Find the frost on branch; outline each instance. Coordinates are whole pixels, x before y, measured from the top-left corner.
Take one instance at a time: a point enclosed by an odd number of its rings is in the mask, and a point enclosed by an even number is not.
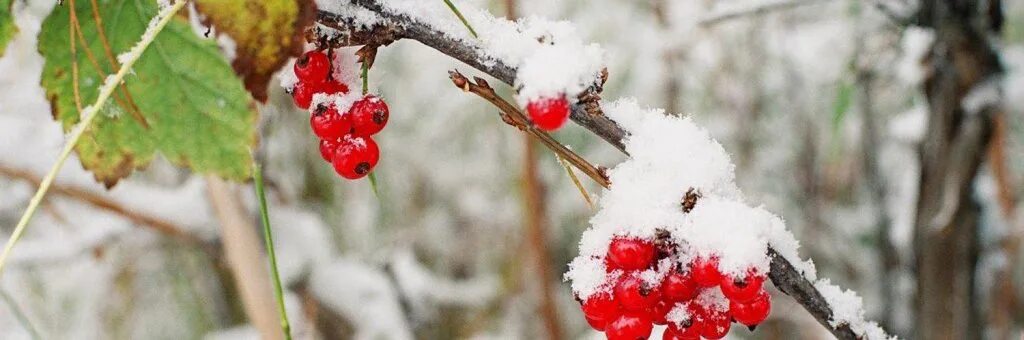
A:
[[[403,17],[441,32],[447,37],[475,49],[483,65],[492,65],[499,62],[517,70],[516,75],[517,100],[521,107],[539,98],[551,98],[563,95],[572,97],[599,83],[601,71],[604,67],[604,51],[599,45],[585,42],[580,38],[574,25],[565,21],[554,21],[537,17],[528,17],[514,22],[495,17],[486,11],[468,6],[460,6],[460,10],[480,37],[473,37],[448,8],[435,2],[416,0],[389,0],[373,2],[380,5],[382,11]],[[344,1],[319,0],[320,9],[352,19],[355,24],[364,27],[371,27],[382,22],[381,18],[363,8]]]
[[[620,270],[606,270],[606,255],[613,237],[628,237],[652,240],[663,238],[666,231],[673,243],[679,246],[677,253],[668,255],[657,265],[638,274],[643,279],[655,287],[675,264],[686,264],[697,258],[716,258],[718,271],[727,276],[740,277],[748,273],[768,273],[771,260],[768,255],[769,246],[792,263],[801,274],[811,282],[817,279],[812,262],[800,260],[797,253],[798,241],[786,230],[783,220],[764,209],[747,204],[735,183],[734,166],[725,150],[703,129],[699,127],[689,118],[666,115],[662,110],[643,109],[631,98],[604,105],[605,113],[630,133],[624,144],[630,158],[609,171],[611,186],[602,196],[598,213],[591,220],[592,227],[583,234],[580,244],[580,254],[571,264],[565,278],[571,281],[574,293],[584,301],[592,296],[611,292],[610,281],[622,274]],[[865,321],[860,299],[851,291],[843,292],[825,279],[816,283],[834,312],[831,326],[848,325],[858,335],[868,339],[883,339],[887,336],[876,324]],[[727,306],[729,301],[716,290],[706,290],[696,298],[702,306]],[[667,319],[678,323],[689,316],[679,304],[669,313]],[[699,197],[689,211],[682,206],[688,193],[699,192]]]

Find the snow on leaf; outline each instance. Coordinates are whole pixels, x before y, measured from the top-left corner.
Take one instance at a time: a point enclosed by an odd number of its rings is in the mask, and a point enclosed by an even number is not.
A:
[[[0,0],[0,56],[3,56],[5,50],[7,45],[12,39],[18,31],[13,18],[12,12],[13,0]]]
[[[117,90],[109,104],[126,113],[141,114],[147,127],[133,114],[97,117],[76,148],[83,167],[93,172],[95,178],[109,187],[138,168],[146,166],[158,152],[176,164],[189,167],[198,172],[211,173],[236,181],[250,176],[250,148],[255,142],[256,113],[252,101],[215,43],[198,37],[183,18],[174,18],[144,53],[123,85],[129,96],[122,90]],[[156,2],[143,0],[111,0],[99,9],[106,40],[101,37],[89,1],[78,1],[74,9],[84,38],[77,41],[77,60],[72,60],[69,37],[69,4],[57,6],[42,24],[38,47],[45,60],[41,82],[51,106],[53,116],[67,130],[80,120],[75,100],[72,62],[77,63],[79,92],[83,103],[91,103],[99,93],[94,81],[115,72],[111,64],[117,54],[126,52],[140,37],[158,10]],[[104,42],[109,43],[111,57],[105,51]],[[92,63],[86,49],[96,58]]]
[[[316,12],[315,4],[308,0],[198,0],[196,4],[204,25],[211,25],[220,33],[224,33],[235,42],[234,59],[231,66],[244,80],[245,86],[256,99],[264,102],[267,98],[267,86],[272,75],[284,65],[289,57],[300,55],[304,46],[303,29],[313,22]]]

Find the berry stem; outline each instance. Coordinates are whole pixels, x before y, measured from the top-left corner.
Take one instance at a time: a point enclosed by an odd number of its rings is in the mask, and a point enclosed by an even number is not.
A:
[[[362,93],[364,96],[368,94],[368,79],[369,63],[365,61],[361,63]]]
[[[81,113],[82,120],[73,129],[57,160],[43,179],[39,187],[30,202],[0,254],[0,277],[13,248],[23,235],[27,225],[42,201],[63,165],[84,133],[91,125],[100,110],[127,74],[132,70],[132,66],[174,16],[188,1],[180,0],[173,5],[162,10],[156,17],[160,19],[156,24],[148,27],[141,37],[139,42],[127,52],[128,57],[118,71],[112,78],[108,77],[101,87],[97,98],[93,105],[87,107]]]
[[[479,38],[476,32],[468,22],[467,20],[457,8],[450,0],[443,0],[449,8],[458,18],[468,30],[474,38]]]
[[[371,185],[371,188],[375,196],[380,203],[382,200],[379,189],[377,179],[375,175],[375,172],[372,172],[368,174],[369,181]]]
[[[290,330],[290,325],[287,314],[283,296],[283,291],[278,269],[273,239],[272,230],[271,230],[262,175],[259,164],[255,161],[253,163],[253,176],[255,189],[258,199],[261,218],[265,241],[269,259],[274,287],[274,291],[280,315],[281,328],[286,340],[291,340],[292,336]]]

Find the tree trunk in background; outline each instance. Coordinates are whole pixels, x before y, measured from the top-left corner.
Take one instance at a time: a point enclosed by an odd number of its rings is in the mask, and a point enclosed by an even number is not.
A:
[[[997,54],[989,42],[999,30],[1001,8],[999,0],[923,0],[918,13],[917,24],[934,30],[935,40],[924,62],[927,76],[923,85],[929,107],[929,117],[926,134],[920,148],[921,174],[914,235],[914,244],[917,281],[915,330],[917,339],[980,339],[983,331],[979,307],[980,300],[975,294],[977,260],[979,251],[978,230],[979,205],[972,197],[973,182],[984,155],[992,127],[992,115],[997,109],[1000,100],[989,100],[967,113],[963,100],[980,88],[998,86],[993,83],[1001,72]]]

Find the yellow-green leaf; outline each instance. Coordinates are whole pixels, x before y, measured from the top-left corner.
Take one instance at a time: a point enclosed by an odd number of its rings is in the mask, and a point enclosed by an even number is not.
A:
[[[215,174],[230,179],[241,180],[249,177],[251,170],[251,148],[255,141],[256,114],[253,102],[216,44],[195,34],[185,18],[177,17],[161,32],[135,65],[133,72],[125,78],[123,89],[116,91],[92,126],[83,136],[76,149],[83,166],[94,173],[95,178],[109,187],[135,170],[145,166],[159,153],[176,164],[189,167],[198,172]],[[106,76],[115,73],[113,56],[126,51],[137,41],[157,11],[156,2],[151,0],[65,0],[63,5],[58,5],[42,25],[38,47],[45,61],[41,82],[51,103],[52,115],[68,130],[79,120],[79,106],[93,102]],[[73,54],[69,35],[72,6],[83,39],[76,39]],[[94,19],[94,9],[102,20],[99,26]],[[76,79],[80,99],[76,104],[75,87]]]
[[[315,4],[309,0],[197,0],[196,5],[204,20],[204,24],[212,25],[220,33],[227,34],[235,43],[235,58],[231,64],[236,72],[243,77],[247,89],[260,101],[265,101],[269,79],[290,57],[301,53],[303,45],[303,29],[315,19]]]
[[[15,25],[12,13],[12,7],[13,3],[12,0],[0,0],[0,56],[3,56],[5,50],[7,45],[17,32],[17,28]]]

